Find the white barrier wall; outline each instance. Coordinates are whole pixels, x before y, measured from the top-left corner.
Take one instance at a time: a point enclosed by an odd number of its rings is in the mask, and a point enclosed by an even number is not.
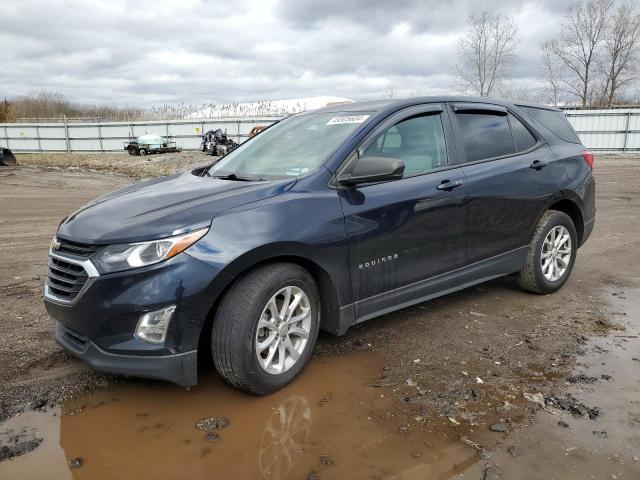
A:
[[[278,119],[271,117],[261,118],[233,118],[178,121],[82,123],[12,123],[0,124],[0,146],[9,148],[16,152],[101,152],[124,151],[124,143],[136,137],[147,134],[156,134],[164,136],[186,150],[199,149],[202,133],[211,130],[222,129],[231,138],[237,142],[242,142],[247,138],[250,130],[257,125],[269,125]]]
[[[199,148],[202,133],[212,129],[221,129],[237,142],[243,142],[252,128],[257,125],[269,125],[278,119],[271,117],[259,118],[236,118],[147,122],[79,123],[14,123],[0,124],[0,146],[10,148],[16,152],[102,152],[123,151],[124,143],[135,137],[146,134],[158,134],[164,136],[186,150],[194,150]],[[586,147],[594,151],[608,152],[640,151],[640,109],[616,109],[612,110],[566,110],[565,114]]]
[[[640,109],[610,109],[606,110],[565,110],[565,114],[585,146],[594,151],[613,152],[640,151]]]

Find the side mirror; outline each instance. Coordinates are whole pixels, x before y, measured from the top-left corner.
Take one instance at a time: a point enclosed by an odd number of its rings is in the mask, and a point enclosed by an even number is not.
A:
[[[377,157],[371,156],[357,162],[353,170],[349,173],[343,174],[338,177],[337,181],[340,185],[351,186],[357,185],[363,183],[386,181],[399,179],[403,177],[405,167],[404,163],[401,159],[397,159],[385,157]]]

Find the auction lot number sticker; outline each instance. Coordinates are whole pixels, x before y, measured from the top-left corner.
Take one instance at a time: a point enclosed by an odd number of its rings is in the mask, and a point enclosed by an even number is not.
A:
[[[329,120],[326,124],[327,125],[354,124],[359,124],[364,122],[370,115],[351,115],[349,116],[344,116],[334,117]]]

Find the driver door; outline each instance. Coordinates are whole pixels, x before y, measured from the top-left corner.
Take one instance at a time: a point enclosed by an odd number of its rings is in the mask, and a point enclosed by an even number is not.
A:
[[[406,166],[402,179],[338,188],[346,223],[351,274],[357,321],[362,321],[403,304],[415,303],[440,287],[447,273],[465,264],[466,205],[467,191],[461,168],[452,162],[454,146],[448,116],[440,104],[429,104],[404,110],[387,119],[363,144],[348,162],[345,169],[353,168],[357,162],[366,162],[368,157],[385,156],[402,160]]]

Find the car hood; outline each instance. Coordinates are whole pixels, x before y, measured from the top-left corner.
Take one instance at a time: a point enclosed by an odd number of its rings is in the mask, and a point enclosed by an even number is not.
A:
[[[296,179],[290,179],[262,182],[244,182],[196,176],[190,172],[137,183],[104,195],[89,203],[68,217],[60,226],[57,236],[62,239],[91,244],[113,244],[158,239],[202,227],[209,226],[213,217],[228,209],[265,199],[285,192],[296,183]]]

